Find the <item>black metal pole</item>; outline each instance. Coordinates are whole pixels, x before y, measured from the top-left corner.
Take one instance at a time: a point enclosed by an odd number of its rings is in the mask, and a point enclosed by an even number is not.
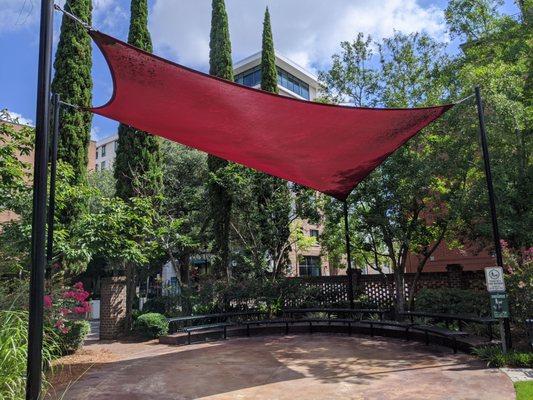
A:
[[[484,113],[480,89],[477,85],[475,91],[479,123],[479,127],[484,165],[489,202],[491,216],[494,246],[497,264],[498,266],[503,267],[503,260],[498,223],[497,218],[496,207],[490,161],[484,117]],[[506,349],[511,349],[511,338],[510,331],[509,320],[507,317],[503,322],[504,328],[503,326],[504,337],[502,340]]]
[[[347,260],[347,273],[348,283],[347,287],[348,293],[348,299],[350,304],[350,308],[353,309],[355,308],[354,301],[353,275],[353,273],[351,258],[351,250],[349,229],[348,216],[348,208],[346,199],[343,203],[344,218],[345,232],[346,252]]]
[[[52,141],[50,147],[50,182],[48,208],[48,220],[47,225],[48,229],[47,236],[47,279],[51,278],[52,269],[53,251],[54,218],[55,214],[55,194],[56,180],[57,162],[58,142],[60,115],[60,107],[61,109],[60,95],[56,93],[52,94],[53,114],[53,122]]]
[[[29,320],[27,370],[26,395],[26,400],[39,400],[41,387],[42,363],[44,276],[45,272],[46,258],[45,250],[46,244],[46,218],[47,184],[48,140],[50,125],[50,87],[53,25],[53,0],[41,0],[41,9],[40,38],[39,51],[36,115],[33,184],[33,202],[31,252],[31,268],[29,302]]]

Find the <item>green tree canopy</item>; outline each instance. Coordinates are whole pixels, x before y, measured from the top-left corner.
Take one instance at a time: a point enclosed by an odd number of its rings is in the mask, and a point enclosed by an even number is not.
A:
[[[52,91],[61,95],[61,100],[76,105],[89,107],[92,103],[92,79],[91,75],[92,61],[92,47],[91,40],[84,27],[64,15],[62,20],[58,46],[56,51],[54,64],[55,74],[52,83]],[[67,163],[72,167],[74,183],[84,184],[87,176],[88,150],[92,118],[92,114],[70,107],[63,106],[61,110],[58,144],[58,159]],[[86,23],[91,24],[92,14],[92,0],[66,0],[65,9],[77,16]],[[71,221],[77,217],[85,206],[84,201],[77,203],[72,201],[60,219],[65,222]]]
[[[161,158],[160,153],[160,141],[157,137],[124,124],[120,124],[118,131],[118,145],[114,167],[114,175],[116,179],[116,194],[123,199],[127,199],[137,196],[156,196],[161,192],[162,186]],[[128,43],[148,52],[152,52],[152,44],[150,34],[148,30],[148,13],[147,0],[132,0]]]
[[[210,173],[209,196],[213,235],[214,271],[217,276],[230,276],[229,262],[230,252],[229,246],[232,199],[226,188],[220,182],[223,171],[228,165],[227,161],[209,154],[208,159],[208,168]],[[210,52],[209,56],[210,64],[209,73],[214,76],[232,81],[234,80],[227,12],[224,0],[212,0],[212,13],[210,39]]]

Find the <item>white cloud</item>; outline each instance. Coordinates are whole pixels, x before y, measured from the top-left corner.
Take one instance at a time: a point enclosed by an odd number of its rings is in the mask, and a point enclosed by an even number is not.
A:
[[[424,31],[438,39],[446,39],[445,27],[442,10],[434,6],[423,7],[417,0],[386,0],[378,1],[332,0],[328,1],[320,0],[227,0],[227,5],[234,59],[238,60],[260,50],[263,15],[265,6],[269,6],[271,13],[275,47],[283,54],[300,64],[314,70],[328,64],[331,54],[339,49],[339,43],[344,40],[352,40],[359,31],[372,35],[376,39],[389,36],[396,30],[406,33]],[[181,63],[206,70],[208,61],[209,36],[211,12],[211,0],[186,1],[164,0],[155,0],[150,17],[150,27],[156,51],[174,59]]]
[[[40,7],[40,2],[36,0],[0,0],[0,34],[2,33],[11,32],[31,27],[33,27],[37,21]]]
[[[9,120],[7,121],[18,123],[24,125],[34,126],[34,124],[32,120],[21,115],[21,114],[7,110],[6,113],[8,115],[3,115],[4,119]]]

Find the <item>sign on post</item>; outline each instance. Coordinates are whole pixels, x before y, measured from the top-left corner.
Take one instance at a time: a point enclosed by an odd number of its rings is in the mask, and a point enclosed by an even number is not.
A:
[[[497,266],[495,267],[489,267],[485,268],[485,274],[487,290],[491,293],[504,292],[506,291],[504,279],[504,273],[502,267]]]
[[[493,318],[509,318],[509,306],[508,297],[507,293],[490,293],[491,305],[491,309]]]

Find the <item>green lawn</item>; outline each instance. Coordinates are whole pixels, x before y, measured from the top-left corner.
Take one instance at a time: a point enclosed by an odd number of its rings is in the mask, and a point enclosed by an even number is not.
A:
[[[533,399],[533,381],[520,381],[522,382],[517,382],[514,384],[516,391],[517,395],[516,400],[529,400]]]

